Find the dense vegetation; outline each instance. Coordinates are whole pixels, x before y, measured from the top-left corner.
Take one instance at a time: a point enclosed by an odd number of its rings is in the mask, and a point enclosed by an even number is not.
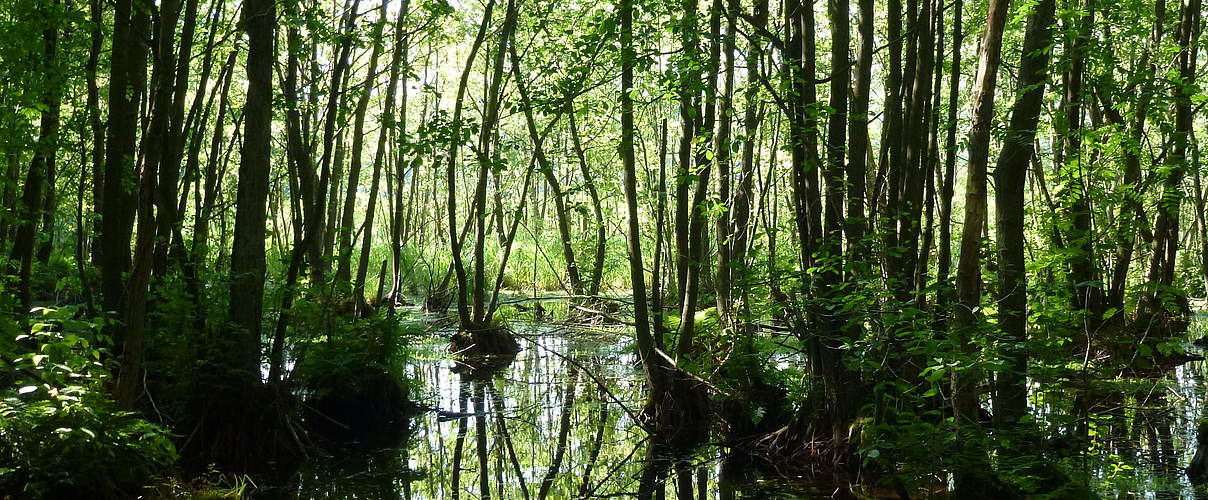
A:
[[[692,458],[709,442],[752,457],[750,467],[837,484],[870,483],[905,498],[946,489],[956,498],[1084,498],[1104,488],[1107,468],[1131,452],[1096,439],[1109,431],[1102,407],[1124,408],[1127,381],[1158,376],[1196,356],[1184,350],[1194,300],[1208,293],[1208,226],[1197,132],[1203,131],[1201,0],[899,0],[606,2],[391,0],[37,0],[0,5],[0,458],[0,497],[169,496],[204,486],[232,496],[323,449],[402,438],[392,431],[414,410],[404,352],[428,325],[453,325],[450,348],[481,378],[524,347],[507,326],[526,302],[500,296],[559,296],[570,304],[557,321],[625,324],[647,401],[628,421],[650,437],[636,495],[653,499],[668,483],[683,499],[693,496]],[[1208,455],[1187,471],[1193,481],[1208,479]],[[545,480],[528,478],[546,496],[558,469],[556,461]]]

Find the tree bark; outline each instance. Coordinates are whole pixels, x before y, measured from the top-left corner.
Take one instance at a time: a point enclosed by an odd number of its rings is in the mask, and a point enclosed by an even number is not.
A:
[[[1177,57],[1179,81],[1172,88],[1174,123],[1171,148],[1167,153],[1166,161],[1169,168],[1157,174],[1162,181],[1163,190],[1157,208],[1157,215],[1154,224],[1154,244],[1147,275],[1148,289],[1139,306],[1138,320],[1143,329],[1157,324],[1162,326],[1160,332],[1165,335],[1175,334],[1190,313],[1185,290],[1173,285],[1179,243],[1180,217],[1183,183],[1188,164],[1188,150],[1194,122],[1194,114],[1191,97],[1194,87],[1197,66],[1196,62],[1201,0],[1187,0],[1182,3],[1178,30],[1178,44],[1180,51]]]
[[[735,322],[731,292],[733,285],[733,256],[736,251],[736,240],[732,223],[732,212],[734,205],[731,148],[731,129],[734,112],[733,98],[737,66],[735,56],[736,44],[738,0],[726,0],[725,32],[722,42],[722,53],[725,65],[722,90],[719,99],[719,109],[714,142],[714,161],[717,167],[718,197],[725,206],[716,223],[717,243],[717,271],[714,281],[717,309],[722,328],[733,328]]]
[[[857,0],[859,19],[859,50],[855,70],[854,84],[848,117],[847,169],[846,174],[847,190],[846,237],[849,251],[858,251],[866,247],[862,244],[867,228],[865,210],[867,163],[870,146],[869,131],[869,108],[874,50],[874,32],[876,17],[874,0]]]
[[[379,19],[374,25],[370,38],[372,46],[368,68],[354,112],[352,136],[351,157],[348,168],[344,199],[338,231],[338,257],[337,268],[334,279],[338,282],[348,283],[351,279],[351,261],[354,250],[354,220],[357,196],[359,190],[365,135],[365,119],[372,94],[378,78],[378,63],[382,45],[383,28],[386,22],[386,9],[382,7]],[[372,203],[367,208],[367,218],[376,209]],[[353,299],[359,303],[363,298],[354,294]],[[380,163],[375,162],[375,167],[380,169]],[[379,134],[385,133],[382,129]]]
[[[461,144],[460,138],[462,125],[462,105],[475,58],[483,42],[495,4],[495,0],[490,0],[484,10],[483,19],[469,53],[461,75],[454,107],[451,126],[455,133],[448,153],[446,167],[446,202],[448,226],[453,265],[457,286],[457,303],[459,322],[463,329],[474,329],[476,324],[471,314],[466,286],[466,270],[463,260],[462,252],[463,246],[457,230],[457,211],[456,168],[458,164],[457,154]],[[480,205],[476,196],[471,210]]]
[[[30,309],[32,300],[30,282],[39,219],[45,209],[43,195],[48,185],[53,192],[53,172],[59,143],[60,111],[65,75],[60,73],[64,68],[58,64],[59,26],[53,20],[58,14],[49,12],[51,8],[58,8],[58,1],[37,10],[44,18],[39,21],[47,23],[41,34],[40,74],[43,86],[38,99],[43,107],[40,113],[38,137],[24,184],[16,230],[10,255],[9,273],[18,275],[17,292],[17,310],[13,313],[23,321]]]
[[[956,161],[958,152],[956,139],[957,135],[957,111],[959,106],[961,57],[961,50],[964,40],[962,19],[963,13],[963,0],[955,0],[953,7],[953,22],[952,61],[949,75],[948,104],[946,121],[945,162],[942,186],[940,188],[940,215],[936,279],[940,289],[936,309],[939,313],[939,320],[936,326],[938,331],[947,330],[947,319],[951,315],[952,289],[950,274],[952,259],[952,237],[951,233],[952,213],[952,203],[955,193]]]
[[[247,62],[247,98],[244,108],[244,139],[239,169],[234,234],[231,255],[229,318],[234,330],[229,333],[231,342],[231,366],[246,372],[240,375],[255,382],[259,380],[261,321],[265,274],[266,201],[268,192],[271,146],[273,42],[276,22],[274,0],[249,0],[244,5],[245,28],[249,38]]]
[[[1095,237],[1092,227],[1092,214],[1088,197],[1091,179],[1085,165],[1092,162],[1086,162],[1082,144],[1084,103],[1089,94],[1084,92],[1082,83],[1085,71],[1092,27],[1094,22],[1094,6],[1090,0],[1085,0],[1080,8],[1085,13],[1077,21],[1072,42],[1067,49],[1071,62],[1065,78],[1065,96],[1063,150],[1064,163],[1058,166],[1066,186],[1062,191],[1070,210],[1066,216],[1072,225],[1065,238],[1066,244],[1078,250],[1070,256],[1071,278],[1074,284],[1075,308],[1085,312],[1084,327],[1088,332],[1096,329],[1101,322],[1104,313],[1102,286],[1099,280],[1093,242]]]
[[[501,101],[501,91],[504,75],[503,70],[507,48],[510,44],[516,21],[517,7],[514,0],[508,0],[504,21],[500,30],[500,38],[495,54],[486,99],[486,107],[480,130],[477,155],[479,164],[476,187],[474,192],[475,208],[473,216],[476,222],[475,231],[475,244],[473,257],[472,314],[473,324],[476,329],[486,327],[487,310],[485,297],[486,287],[485,237],[487,232],[486,207],[486,198],[489,173],[495,169],[496,158],[491,151],[493,136],[498,124]],[[483,24],[489,23],[490,18],[484,18]]]
[[[399,80],[403,65],[408,64],[409,40],[402,23],[409,11],[410,0],[403,0],[395,27],[395,35],[390,64],[388,86],[386,91],[384,108],[381,116],[382,126],[379,132],[377,148],[374,157],[370,191],[363,229],[363,237],[356,276],[354,281],[353,296],[359,305],[364,299],[365,285],[374,230],[373,226],[377,209],[380,176],[383,166],[387,159],[387,144],[393,133],[397,130],[405,133],[405,126],[407,88],[403,86],[403,99],[400,114],[395,109],[395,99],[399,85]]]
[[[978,69],[974,84],[972,105],[973,119],[969,136],[969,162],[965,198],[965,212],[957,274],[957,302],[954,307],[952,324],[955,343],[967,356],[972,353],[971,337],[978,327],[981,296],[981,241],[987,215],[987,170],[998,68],[1001,62],[1002,38],[1010,0],[991,0],[979,55]],[[959,425],[974,426],[978,419],[978,397],[977,386],[980,382],[980,374],[970,367],[956,372],[953,378],[954,412]]]
[[[621,119],[621,133],[618,151],[622,161],[623,175],[622,183],[624,191],[626,211],[626,238],[634,312],[635,332],[638,355],[641,361],[646,384],[653,399],[665,393],[664,377],[652,333],[647,302],[645,273],[641,247],[640,214],[638,210],[638,200],[634,143],[635,133],[633,96],[631,92],[634,88],[634,66],[637,57],[633,44],[633,0],[619,0],[621,67],[621,79],[619,93]]]
[[[1125,304],[1125,291],[1129,269],[1132,263],[1138,228],[1143,222],[1141,200],[1143,190],[1141,164],[1142,145],[1145,138],[1145,127],[1155,86],[1157,67],[1152,59],[1154,51],[1158,51],[1165,31],[1165,0],[1156,0],[1154,8],[1154,24],[1151,31],[1150,44],[1143,49],[1138,66],[1143,72],[1136,100],[1132,106],[1132,119],[1128,122],[1129,135],[1127,144],[1123,149],[1124,171],[1120,188],[1123,201],[1114,234],[1115,253],[1108,290],[1107,307],[1114,307],[1122,312]],[[1124,125],[1124,118],[1109,105],[1104,104],[1105,114],[1119,125]],[[1101,101],[1106,99],[1104,93],[1100,92]]]
[[[345,89],[349,64],[352,36],[358,14],[360,0],[347,0],[341,36],[337,37],[337,42],[332,46],[337,60],[331,76],[322,133],[322,149],[318,182],[313,192],[303,192],[304,199],[308,194],[313,207],[310,212],[314,220],[307,222],[318,235],[308,249],[308,261],[312,277],[319,282],[325,281],[328,265],[324,258],[329,255],[332,232],[328,231],[327,225],[336,219],[335,209],[339,206],[336,202],[338,190],[331,186],[333,177],[339,182],[343,149],[336,139],[336,124],[342,116],[341,105],[345,96]],[[332,168],[333,162],[337,171],[333,175]],[[333,200],[330,205],[326,205],[328,198]]]
[[[1026,29],[1019,72],[1019,93],[1013,106],[1011,118],[994,171],[996,218],[996,234],[999,284],[997,297],[999,326],[1002,330],[1002,355],[1007,367],[997,373],[994,403],[995,424],[1005,427],[1015,426],[1028,411],[1027,398],[1027,285],[1025,261],[1025,190],[1036,130],[1039,121],[1048,74],[1049,52],[1046,48],[1052,43],[1051,31],[1054,20],[1055,0],[1040,0],[1033,7]]]
[[[122,319],[127,310],[126,275],[131,269],[130,243],[136,207],[133,188],[139,184],[134,179],[136,156],[136,144],[140,123],[140,108],[146,83],[147,44],[143,41],[150,26],[149,7],[143,0],[118,0],[115,5],[108,105],[109,114],[107,127],[101,245],[101,283],[104,310],[114,312]],[[121,343],[121,351],[125,353],[126,331],[117,321],[107,324],[106,333]]]

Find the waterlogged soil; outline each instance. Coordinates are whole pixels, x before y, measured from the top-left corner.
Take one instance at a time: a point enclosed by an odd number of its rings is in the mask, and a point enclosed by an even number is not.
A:
[[[510,499],[633,498],[648,457],[648,437],[633,421],[642,404],[641,381],[629,329],[622,326],[570,326],[530,321],[510,322],[523,350],[512,360],[495,360],[490,367],[472,366],[448,350],[448,330],[432,329],[428,337],[411,342],[406,353],[413,398],[426,409],[410,420],[401,443],[393,446],[310,458],[288,484],[259,490],[265,497],[300,499]],[[1105,397],[1084,398],[1092,445],[1089,452],[1067,459],[1103,498],[1208,499],[1189,482],[1182,470],[1191,459],[1196,444],[1195,425],[1204,414],[1208,387],[1208,361],[1194,361],[1174,368],[1161,377],[1115,381]],[[692,459],[690,472],[696,498],[897,498],[889,492],[873,488],[838,488],[796,481],[748,476],[741,485],[718,480],[724,450],[713,447],[702,450]],[[1040,418],[1070,412],[1074,399],[1048,390],[1035,393]],[[948,498],[941,488],[919,498]],[[674,480],[666,484],[667,498],[676,498]]]

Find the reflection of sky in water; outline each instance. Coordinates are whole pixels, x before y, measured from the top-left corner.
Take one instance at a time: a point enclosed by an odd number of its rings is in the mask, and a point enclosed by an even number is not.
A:
[[[1136,468],[1130,475],[1125,475],[1113,482],[1109,480],[1110,459],[1092,454],[1095,480],[1101,481],[1101,491],[1109,498],[1183,499],[1208,499],[1208,495],[1192,486],[1183,470],[1194,456],[1197,443],[1196,424],[1205,413],[1204,408],[1208,384],[1208,361],[1194,361],[1176,367],[1160,378],[1132,379],[1124,397],[1125,412],[1129,435],[1121,438],[1135,447],[1135,454],[1121,457],[1120,462]],[[1147,421],[1155,425],[1169,424],[1170,428],[1170,444],[1152,442],[1151,434],[1145,428]],[[1198,314],[1191,332],[1191,338],[1199,337],[1208,323],[1208,317]],[[1187,345],[1188,352],[1203,353],[1203,348]],[[1173,451],[1173,457],[1164,457],[1163,447]],[[1162,458],[1167,458],[1173,465],[1162,464]]]
[[[420,387],[411,395],[422,404],[442,412],[428,411],[411,420],[412,432],[406,447],[367,454],[359,460],[332,458],[315,460],[304,469],[294,490],[299,498],[381,498],[452,499],[453,456],[460,422],[466,423],[459,487],[461,499],[480,499],[476,398],[481,393],[487,410],[481,413],[487,447],[486,471],[493,498],[516,499],[534,499],[555,455],[572,371],[576,371],[564,456],[547,498],[577,498],[598,440],[598,455],[586,484],[601,496],[633,494],[645,454],[645,436],[612,398],[619,400],[632,412],[642,408],[641,380],[629,330],[621,327],[575,328],[515,321],[513,325],[523,348],[515,360],[492,377],[463,382],[444,337],[434,336],[410,344],[408,374]],[[1124,380],[1113,386],[1116,398],[1097,401],[1096,443],[1084,459],[1075,457],[1066,463],[1086,469],[1096,490],[1106,498],[1183,499],[1208,497],[1191,486],[1182,470],[1191,460],[1196,446],[1195,424],[1203,414],[1208,385],[1208,362],[1198,361],[1179,366],[1161,378]],[[1071,412],[1074,394],[1070,389],[1042,388],[1033,381],[1034,411],[1042,422],[1052,422]],[[708,498],[718,498],[715,450],[710,450],[696,471],[708,485]],[[1111,437],[1108,410],[1122,407],[1128,435]],[[1170,425],[1170,442],[1165,445],[1153,441],[1145,423]],[[784,368],[801,362],[796,355],[773,356],[768,362]],[[1161,464],[1164,447],[1173,451],[1173,468]],[[466,390],[465,412],[470,415],[459,419],[461,390]],[[1130,466],[1133,470],[1113,473],[1113,464]],[[1202,330],[1208,323],[1202,316],[1192,328]],[[771,498],[767,492],[742,498]],[[1107,456],[1117,452],[1125,455],[1116,460]],[[568,359],[587,371],[572,369]]]
[[[459,424],[466,424],[458,489],[462,499],[480,499],[477,415],[482,415],[487,446],[487,472],[493,498],[525,498],[520,482],[534,500],[555,454],[572,371],[577,371],[563,459],[546,498],[576,498],[599,437],[598,454],[588,485],[598,495],[634,491],[645,447],[644,436],[613,398],[635,413],[641,409],[640,376],[629,333],[624,329],[606,327],[569,330],[563,326],[517,322],[511,323],[523,348],[514,361],[491,377],[462,379],[460,362],[451,357],[444,331],[409,345],[408,376],[419,384],[411,396],[421,404],[435,409],[412,418],[412,435],[404,448],[376,453],[379,462],[331,458],[314,460],[304,468],[293,490],[299,498],[381,498],[452,499],[453,460]],[[474,404],[481,393],[487,411],[480,413]],[[586,370],[572,370],[567,358]],[[611,396],[599,390],[602,381]],[[465,407],[459,399],[466,390]]]
[[[564,329],[548,325],[514,324],[524,349],[511,364],[486,382],[499,392],[504,408],[495,408],[489,388],[485,388],[488,453],[492,488],[501,488],[502,498],[521,498],[520,481],[498,424],[500,411],[530,495],[535,495],[539,484],[548,470],[557,443],[570,369],[567,361],[555,352],[572,359],[606,383],[610,392],[635,412],[641,405],[636,389],[636,357],[630,353],[630,345],[621,330],[574,330],[575,335],[587,334],[598,339],[572,342],[562,335]],[[442,419],[432,412],[417,418],[416,434],[411,444],[410,468],[430,472],[413,486],[414,498],[450,498],[453,452],[459,422],[458,418]],[[599,425],[600,393],[598,384],[581,372],[577,377],[565,455],[550,498],[564,498],[577,490]],[[412,375],[426,386],[420,401],[445,412],[460,412],[460,390],[467,390],[467,412],[477,414],[474,404],[477,381],[463,383],[453,369],[460,361],[449,359],[444,339],[426,341],[418,353],[422,359],[412,367]],[[642,439],[641,433],[618,406],[605,397],[609,415],[593,483],[603,480],[608,471],[619,466],[633,469],[613,477],[617,487],[630,480],[637,466],[622,461]],[[478,498],[478,459],[475,453],[475,417],[469,417],[462,461],[461,492],[464,498]]]

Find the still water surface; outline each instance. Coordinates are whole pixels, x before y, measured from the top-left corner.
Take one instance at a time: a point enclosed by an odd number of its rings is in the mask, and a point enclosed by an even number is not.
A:
[[[631,417],[641,408],[640,377],[629,331],[622,327],[569,327],[535,322],[512,322],[524,350],[512,361],[489,371],[468,366],[448,351],[447,332],[440,331],[409,346],[409,374],[414,384],[411,397],[431,409],[413,417],[400,446],[370,452],[311,458],[288,485],[271,489],[271,497],[306,499],[517,499],[616,498],[633,497],[646,459],[648,441]],[[1195,451],[1195,424],[1203,415],[1208,376],[1208,361],[1195,361],[1175,368],[1161,377],[1120,381],[1104,396],[1075,402],[1068,392],[1045,390],[1038,416],[1070,412],[1072,404],[1085,404],[1094,438],[1090,451],[1079,460],[1086,475],[1103,498],[1208,498],[1194,489],[1181,471]],[[896,498],[872,488],[836,489],[782,480],[753,480],[741,485],[719,483],[718,468],[723,450],[709,448],[697,455],[692,472],[696,498]],[[676,498],[674,485],[667,485],[667,498]]]

